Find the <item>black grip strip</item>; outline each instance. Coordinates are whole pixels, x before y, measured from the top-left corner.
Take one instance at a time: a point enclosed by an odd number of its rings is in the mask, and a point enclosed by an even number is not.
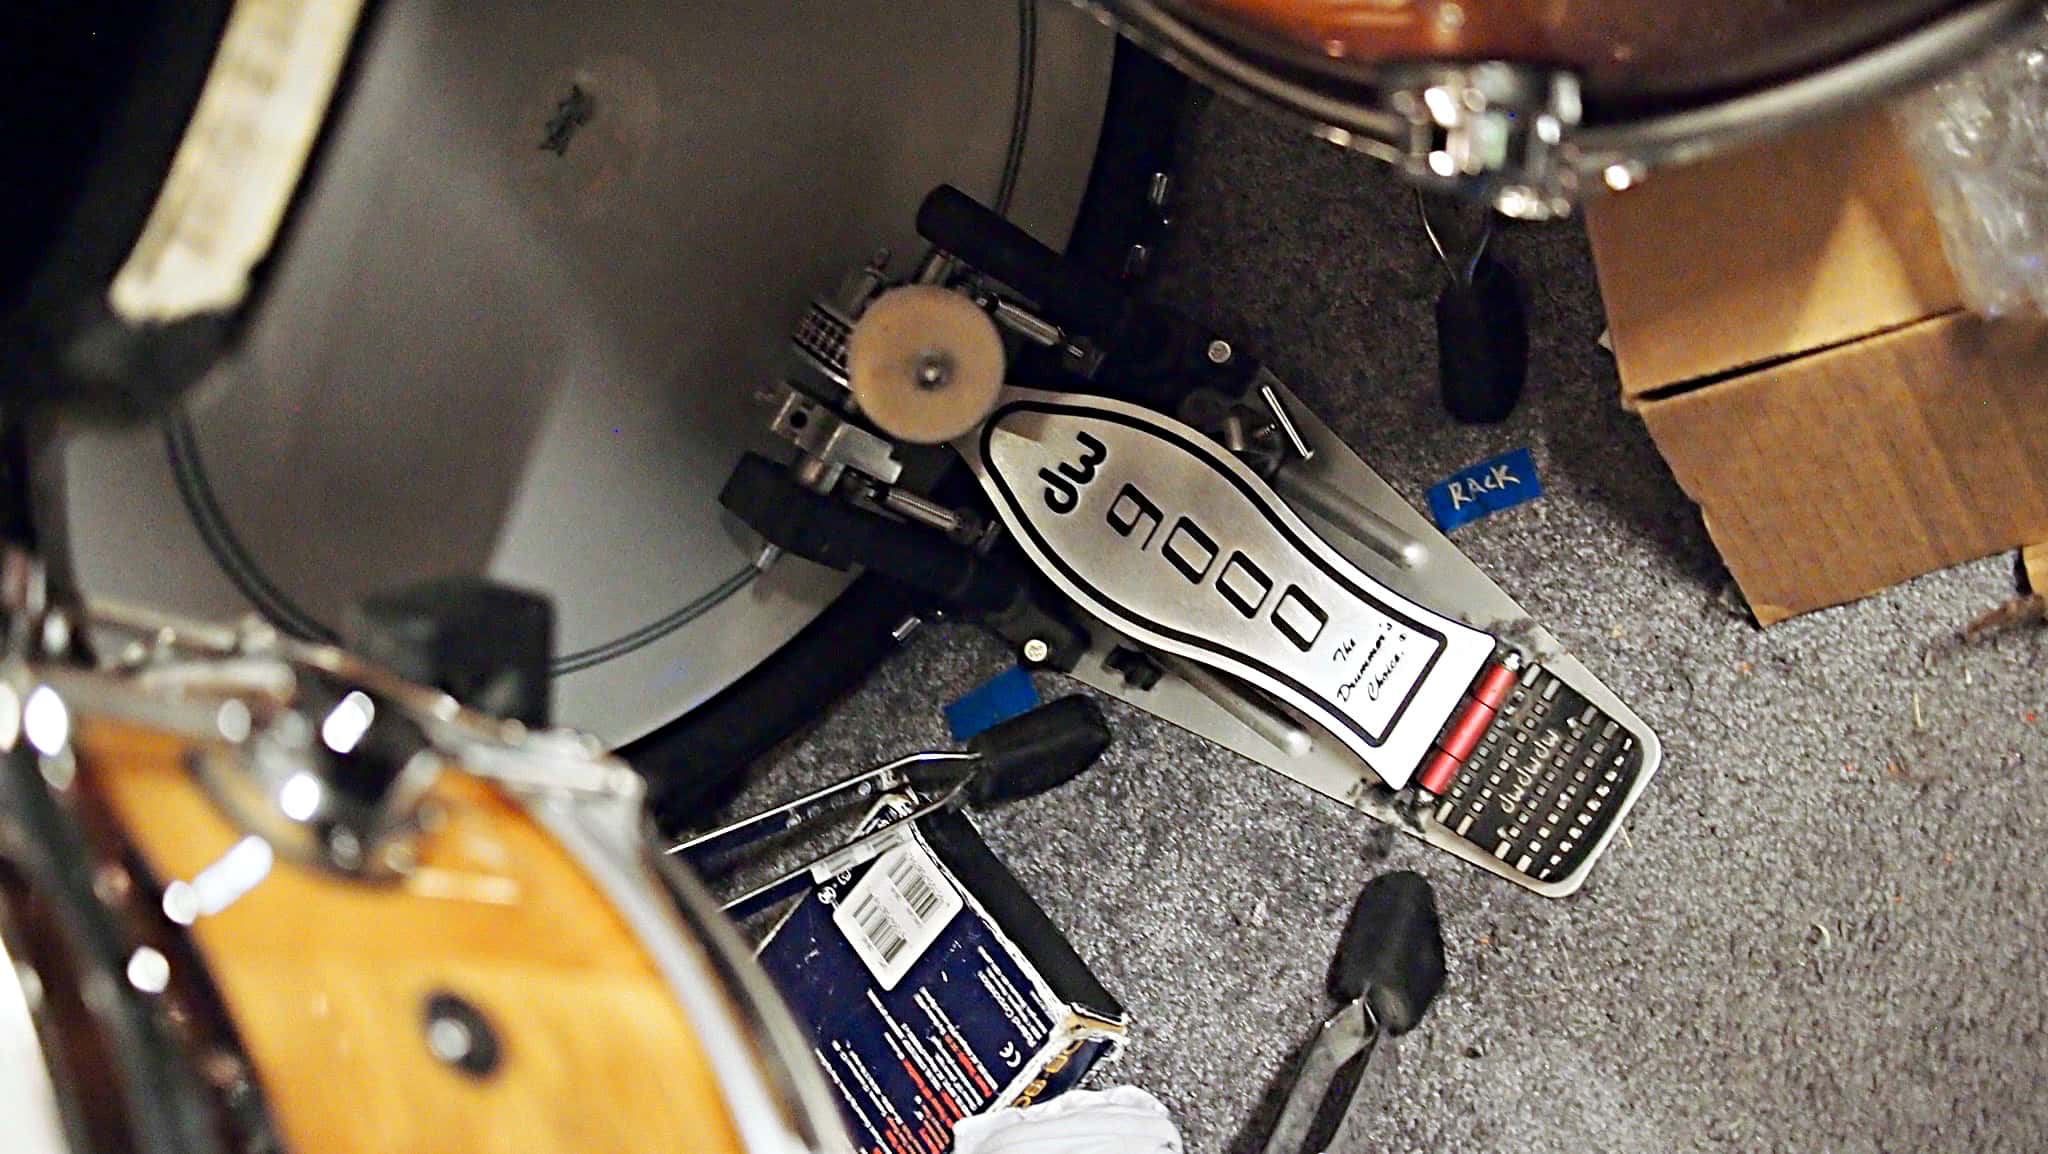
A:
[[[721,504],[770,542],[798,556],[845,572],[857,566],[881,573],[948,602],[953,607],[972,614],[996,613],[1011,606],[1023,592],[1022,578],[999,559],[982,556],[926,528],[903,523],[852,506],[813,491],[796,482],[784,467],[750,452],[741,459],[720,495]]]
[[[939,185],[922,202],[915,221],[918,233],[940,248],[1029,297],[1046,317],[1061,327],[1101,339],[1115,333],[1129,307],[1129,299],[1115,283],[1064,258],[1014,224],[951,185]]]
[[[977,772],[966,793],[971,805],[988,806],[1032,796],[1062,785],[1093,765],[1113,740],[1099,708],[1091,699],[1073,694],[991,727],[969,740],[968,749],[981,755]]]
[[[1424,878],[1408,870],[1378,876],[1364,887],[1348,921],[1330,974],[1329,989],[1337,999],[1346,1003],[1366,996],[1382,1030],[1393,1036],[1412,1030],[1441,990],[1446,972],[1444,944],[1433,890]]]

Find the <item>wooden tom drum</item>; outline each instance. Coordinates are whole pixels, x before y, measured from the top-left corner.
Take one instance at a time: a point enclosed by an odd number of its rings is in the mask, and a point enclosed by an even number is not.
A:
[[[1223,91],[1305,116],[1328,138],[1394,161],[1424,182],[1487,197],[1510,216],[1541,218],[1562,213],[1587,188],[1627,188],[1658,163],[1680,160],[1865,102],[1948,69],[2040,13],[2035,0],[1703,0],[1689,5],[1627,0],[1101,0],[1130,35]]]
[[[648,847],[637,776],[578,736],[497,723],[330,650],[280,641],[269,630],[221,630],[140,618],[146,642],[113,669],[13,656],[1,676],[0,942],[10,961],[0,993],[0,1103],[13,1103],[10,1148],[45,1154],[113,1151],[663,1152],[744,1154],[849,1148],[814,1061],[734,933],[689,876]]]

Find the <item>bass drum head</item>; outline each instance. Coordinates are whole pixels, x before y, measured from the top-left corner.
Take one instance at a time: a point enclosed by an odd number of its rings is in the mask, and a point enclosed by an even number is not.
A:
[[[259,610],[291,633],[327,640],[356,598],[430,576],[479,573],[552,595],[557,611],[555,718],[619,745],[653,732],[718,694],[804,630],[845,589],[846,576],[788,558],[757,576],[749,535],[721,513],[715,496],[741,451],[771,447],[755,392],[784,373],[788,333],[807,303],[886,246],[902,272],[923,252],[912,228],[919,199],[941,181],[960,185],[1054,245],[1066,240],[1088,184],[1115,55],[1112,34],[1076,7],[1023,0],[796,0],[779,4],[560,3],[492,9],[489,19],[404,0],[377,6],[242,341],[199,385],[164,430],[78,429],[66,449],[62,503],[72,567],[84,593],[216,618]]]

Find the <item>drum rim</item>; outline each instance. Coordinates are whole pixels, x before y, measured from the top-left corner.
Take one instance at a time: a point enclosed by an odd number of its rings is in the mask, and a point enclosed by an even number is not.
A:
[[[107,1048],[121,1076],[113,1123],[141,1154],[224,1154],[234,1133],[216,1127],[249,1123],[268,1129],[260,1090],[246,1101],[257,1113],[244,1118],[203,1082],[191,1064],[191,1045],[163,1025],[156,1010],[127,977],[129,960],[149,939],[136,932],[135,918],[149,915],[104,897],[96,890],[95,854],[83,818],[61,800],[42,763],[77,764],[68,737],[55,753],[39,751],[24,734],[0,756],[0,806],[24,827],[25,847],[11,847],[5,856],[27,886],[45,888],[62,937],[61,955],[77,969],[87,992],[97,986],[108,993],[102,1000],[87,997],[84,1008],[108,1036]],[[79,1092],[53,1063],[46,1015],[29,1009],[68,1142],[59,1150],[72,1150],[86,1135],[73,1132],[82,1122]],[[223,1052],[240,1061],[239,1040],[231,1028],[212,1023]],[[43,960],[19,938],[11,938],[7,950],[17,965]],[[210,1016],[216,1009],[209,986],[199,1012]],[[177,941],[163,942],[176,953]],[[205,982],[203,967],[193,971]]]
[[[796,1025],[732,926],[716,915],[709,894],[673,860],[655,849],[660,840],[637,785],[609,799],[587,798],[569,802],[512,791],[538,826],[579,864],[638,942],[688,1020],[723,1097],[726,1112],[743,1149],[752,1154],[834,1154],[852,1146],[821,1072]],[[615,820],[618,811],[604,805],[607,800],[632,804],[636,820]]]
[[[7,911],[0,907],[0,1027],[23,1027],[19,1051],[27,1060],[26,1068],[14,1069],[6,1061],[0,1061],[0,1077],[36,1077],[36,1084],[28,1088],[29,1096],[46,1101],[52,1118],[23,1119],[13,1118],[14,1125],[35,1125],[28,1150],[61,1153],[71,1150],[73,1136],[65,1102],[66,1088],[61,1085],[44,1038],[51,1028],[46,1010],[31,997],[25,975],[39,975],[39,970]]]
[[[712,895],[681,861],[653,848],[664,840],[649,811],[642,822],[643,857],[678,920],[692,933],[717,986],[728,995],[730,1015],[723,1021],[742,1040],[751,1044],[758,1059],[751,1064],[762,1090],[782,1111],[806,1149],[824,1153],[852,1147],[846,1125],[805,1033],[734,924],[718,908]],[[700,1035],[700,1045],[710,1046],[710,1040]]]
[[[1692,107],[1656,114],[1628,123],[1586,125],[1578,135],[1580,147],[1591,155],[1626,153],[1652,163],[1684,162],[1731,144],[1789,129],[1924,82],[1971,59],[2040,12],[2039,0],[1982,0],[1933,20],[1901,37],[1839,61],[1807,75],[1755,91],[1724,96]]]
[[[1973,0],[1900,36],[1797,77],[1748,91],[1707,95],[1695,103],[1609,121],[1597,118],[1598,107],[1568,138],[1579,174],[1595,174],[1615,164],[1646,166],[1680,163],[1833,114],[1931,78],[1965,61],[2039,12],[2039,0]],[[1361,86],[1316,86],[1244,54],[1150,0],[1100,0],[1123,34],[1170,61],[1202,83],[1240,101],[1309,121],[1319,136],[1400,166],[1408,162],[1409,121],[1381,104],[1379,91]]]

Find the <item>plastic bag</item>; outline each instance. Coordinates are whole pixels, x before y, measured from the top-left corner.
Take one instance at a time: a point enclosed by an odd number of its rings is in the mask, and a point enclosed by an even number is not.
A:
[[[1938,219],[1946,252],[1967,305],[1990,317],[2048,311],[2048,13],[2027,32],[2001,45],[1976,64],[1898,102],[1894,112],[1910,153],[1918,163]]]
[[[1122,1086],[1103,1091],[1070,1091],[1041,1104],[962,1119],[955,1127],[956,1154],[1182,1154],[1182,1139],[1166,1108],[1150,1095],[1134,1087]]]

